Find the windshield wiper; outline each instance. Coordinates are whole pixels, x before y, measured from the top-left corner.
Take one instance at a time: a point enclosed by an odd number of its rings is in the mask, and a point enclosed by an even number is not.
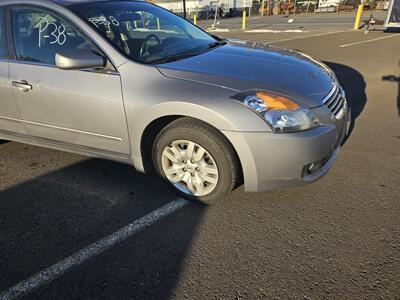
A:
[[[225,40],[219,40],[221,41],[216,41],[212,43],[210,43],[207,47],[207,49],[213,48],[223,45],[227,44],[227,41]]]
[[[151,61],[152,64],[158,64],[171,62],[187,58],[198,55],[204,52],[204,47],[202,51],[201,51],[189,53],[176,54],[170,55]],[[223,45],[227,44],[227,40],[221,40],[208,44],[205,49],[209,49],[217,47]]]
[[[150,63],[155,64],[166,63],[176,61],[181,59],[188,58],[199,54],[197,53],[192,53],[190,54],[179,54],[169,55],[153,61]]]

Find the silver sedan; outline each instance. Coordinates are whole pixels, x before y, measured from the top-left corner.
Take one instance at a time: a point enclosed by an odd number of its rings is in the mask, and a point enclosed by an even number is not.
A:
[[[346,123],[350,115],[344,93],[332,71],[325,65],[300,52],[238,41],[229,41],[212,36],[185,20],[153,4],[137,1],[1,0],[0,5],[0,138],[128,163],[141,172],[156,171],[174,189],[186,198],[207,202],[220,198],[243,182],[247,191],[262,191],[295,186],[314,181],[326,173],[334,162],[346,131]]]

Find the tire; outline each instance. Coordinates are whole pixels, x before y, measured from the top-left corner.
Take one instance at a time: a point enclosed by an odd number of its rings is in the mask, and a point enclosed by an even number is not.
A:
[[[211,126],[199,120],[186,117],[183,117],[171,123],[162,130],[157,136],[154,142],[152,154],[153,162],[156,171],[168,184],[175,192],[186,199],[208,204],[221,198],[235,188],[238,181],[238,176],[240,172],[240,165],[236,154],[232,146],[218,130]]]

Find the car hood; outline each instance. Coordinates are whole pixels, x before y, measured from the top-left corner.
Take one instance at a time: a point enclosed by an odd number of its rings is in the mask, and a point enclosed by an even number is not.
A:
[[[229,41],[228,44],[199,55],[173,62],[157,65],[157,67],[164,76],[195,81],[240,91],[255,89],[260,89],[280,94],[297,100],[311,108],[320,106],[324,97],[329,93],[335,82],[336,78],[332,71],[325,65],[298,51],[285,49],[248,42]]]

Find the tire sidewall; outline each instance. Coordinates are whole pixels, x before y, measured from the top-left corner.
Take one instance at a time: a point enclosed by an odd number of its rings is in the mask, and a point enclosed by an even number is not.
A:
[[[225,151],[221,139],[212,132],[208,134],[191,128],[177,127],[179,128],[173,128],[162,131],[156,139],[153,148],[153,161],[157,172],[169,185],[174,191],[186,198],[204,203],[210,202],[220,197],[229,192],[232,188],[233,177],[232,170],[233,167],[229,157]],[[169,181],[162,168],[162,154],[165,148],[178,140],[185,140],[193,142],[201,146],[213,157],[218,169],[218,182],[216,187],[210,194],[200,197],[189,195],[179,190]]]

